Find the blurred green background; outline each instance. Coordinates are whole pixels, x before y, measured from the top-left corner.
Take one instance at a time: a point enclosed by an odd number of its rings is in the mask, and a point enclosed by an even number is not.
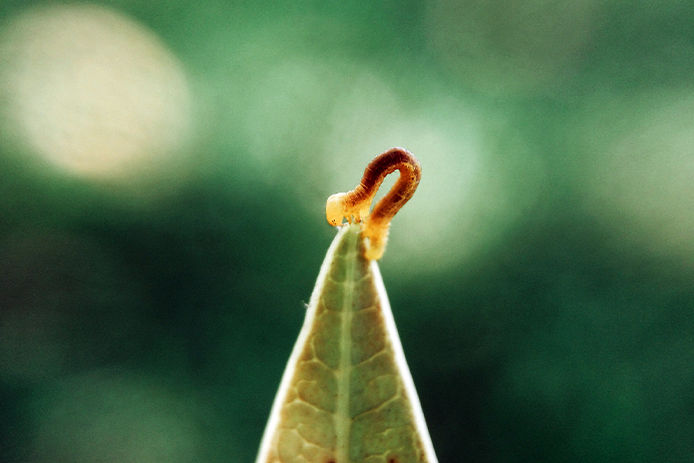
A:
[[[395,219],[381,269],[435,447],[441,461],[510,462],[693,462],[694,458],[694,11],[690,1],[593,0],[317,2],[117,1],[94,4],[0,0],[0,462],[252,462],[288,355],[297,335],[322,258],[334,234],[323,218],[327,195],[353,188],[370,158],[392,146],[405,146],[420,158],[424,175],[417,194]]]

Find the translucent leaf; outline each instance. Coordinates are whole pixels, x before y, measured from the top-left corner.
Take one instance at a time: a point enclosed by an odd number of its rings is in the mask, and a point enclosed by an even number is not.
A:
[[[363,258],[364,246],[359,225],[345,225],[340,229],[325,258],[309,305],[304,324],[285,371],[262,441],[257,463],[437,463],[417,395],[403,353],[377,263]]]

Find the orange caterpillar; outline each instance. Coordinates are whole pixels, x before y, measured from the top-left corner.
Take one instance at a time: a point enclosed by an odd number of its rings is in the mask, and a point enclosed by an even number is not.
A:
[[[364,237],[369,239],[364,256],[370,260],[380,259],[384,252],[387,242],[390,222],[399,209],[412,197],[419,183],[421,176],[421,167],[418,160],[408,151],[402,148],[393,148],[376,157],[366,168],[360,184],[350,192],[333,194],[328,198],[326,206],[326,215],[328,223],[333,226],[337,226],[342,223],[342,219],[346,218],[349,223],[356,222],[362,222],[362,228]],[[386,195],[376,205],[370,214],[370,207],[378,189],[386,176],[395,171],[400,170],[400,176],[397,182]]]

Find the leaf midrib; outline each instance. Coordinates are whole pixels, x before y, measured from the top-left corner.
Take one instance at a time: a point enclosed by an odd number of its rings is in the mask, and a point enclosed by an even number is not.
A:
[[[351,327],[353,314],[352,309],[355,278],[354,274],[357,260],[352,254],[356,251],[357,246],[353,243],[355,239],[358,239],[358,235],[349,234],[345,237],[353,242],[347,247],[351,250],[344,256],[346,264],[344,287],[341,311],[340,350],[337,391],[336,422],[336,457],[336,463],[349,463],[349,445],[351,422],[349,406],[350,394],[351,355]]]

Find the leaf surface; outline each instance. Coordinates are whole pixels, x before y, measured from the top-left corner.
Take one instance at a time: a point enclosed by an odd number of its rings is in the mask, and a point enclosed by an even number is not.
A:
[[[363,258],[364,247],[360,225],[345,225],[340,229],[325,258],[308,308],[304,324],[287,366],[265,431],[256,463],[437,463],[415,389],[403,353],[377,263]]]

